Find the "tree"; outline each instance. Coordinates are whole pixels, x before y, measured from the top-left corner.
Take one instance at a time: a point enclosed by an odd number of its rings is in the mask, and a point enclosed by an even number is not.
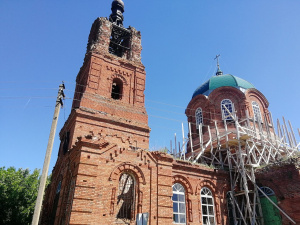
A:
[[[20,169],[16,170],[13,166],[5,170],[5,167],[1,167],[0,170],[0,224],[11,225],[26,225],[31,223],[38,191],[39,181],[39,176],[40,170],[35,169],[31,175],[29,169]]]

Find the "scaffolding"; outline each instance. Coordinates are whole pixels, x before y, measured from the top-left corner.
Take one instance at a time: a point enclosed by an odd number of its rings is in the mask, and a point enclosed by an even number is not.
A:
[[[228,116],[220,123],[215,122],[210,126],[199,125],[197,134],[192,134],[191,129],[191,123],[189,123],[189,133],[187,138],[183,138],[182,150],[177,151],[176,149],[172,151],[174,157],[189,161],[195,163],[202,163],[214,168],[221,169],[229,171],[231,188],[229,194],[233,219],[235,225],[264,225],[262,210],[261,208],[259,194],[267,197],[273,205],[279,209],[283,215],[287,217],[295,225],[295,221],[291,218],[281,209],[256,185],[255,172],[257,168],[295,156],[299,153],[299,149],[300,143],[297,143],[290,120],[288,122],[290,129],[288,130],[284,117],[283,120],[283,126],[277,119],[277,135],[275,131],[272,117],[269,113],[269,120],[266,115],[263,122],[261,118],[250,118],[246,110],[246,115],[242,120],[233,115],[228,110]]]

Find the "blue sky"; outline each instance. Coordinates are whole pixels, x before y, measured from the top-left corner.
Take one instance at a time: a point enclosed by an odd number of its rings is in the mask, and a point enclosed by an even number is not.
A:
[[[295,133],[300,126],[299,112],[300,82],[299,57],[300,47],[299,15],[300,1],[296,0],[277,1],[279,0],[251,1],[230,0],[226,1],[217,0],[185,1],[158,1],[124,0],[125,5],[124,22],[125,27],[132,26],[142,32],[142,60],[146,68],[146,105],[151,129],[150,150],[170,145],[170,141],[176,133],[182,143],[181,123],[187,121],[184,112],[195,89],[212,76],[216,70],[215,55],[221,54],[220,65],[223,72],[232,74],[249,81],[266,96],[270,103],[269,108],[275,119],[284,117],[292,122]],[[67,1],[9,1],[1,0],[0,5],[0,66],[0,108],[1,112],[0,123],[0,166],[23,168],[42,168],[59,84],[64,80],[66,87],[65,107],[60,112],[57,134],[70,113],[75,84],[75,78],[83,62],[88,37],[91,25],[97,17],[109,17],[111,0]],[[56,161],[59,139],[56,135],[50,167],[50,173]]]

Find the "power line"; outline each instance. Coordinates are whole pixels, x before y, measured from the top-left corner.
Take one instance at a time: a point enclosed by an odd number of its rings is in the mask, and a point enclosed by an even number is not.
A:
[[[164,110],[157,108],[147,106],[146,108],[149,109],[153,109],[159,111],[170,113],[171,113],[183,116],[184,115],[186,115],[182,113],[178,113],[173,111],[168,110]]]
[[[145,102],[150,102],[162,105],[179,108],[184,109],[192,109],[181,106],[167,103],[155,100],[151,100],[151,99],[144,97]],[[0,98],[5,99],[5,98],[10,99],[29,98],[53,98],[55,97],[43,96],[0,96]],[[34,89],[22,89],[25,90],[57,90],[57,88],[36,88]],[[89,85],[85,85],[79,84],[75,82],[70,82],[68,81],[64,83],[70,83],[75,84],[82,87],[86,87]],[[64,90],[67,91],[69,91],[78,94],[82,94],[87,92],[81,92],[75,91],[68,89]],[[185,114],[180,113],[176,113],[172,111],[168,111],[176,114],[185,115]],[[211,112],[203,111],[201,112],[205,113],[209,113],[212,114]],[[221,115],[223,114],[213,113],[213,115]],[[130,96],[122,95],[122,97],[132,97]],[[11,81],[12,83],[15,82],[19,82],[17,81]],[[34,81],[28,81],[29,83],[32,82],[36,82]],[[156,109],[162,111],[164,110],[158,109]],[[76,101],[79,101],[75,99],[73,99]],[[48,82],[49,81],[45,81],[43,82]],[[150,108],[149,106],[146,108]],[[67,98],[70,99],[72,98]],[[44,81],[40,81],[42,82]],[[105,88],[107,88],[106,86]]]
[[[1,84],[5,84],[16,83],[59,83],[62,81],[48,81],[34,80],[30,81],[26,80],[26,81],[19,80],[17,81],[0,81]]]
[[[203,113],[206,113],[210,115],[221,116],[222,116],[222,113],[218,113],[202,110]],[[186,114],[181,113],[177,113],[170,111],[166,110],[162,110],[160,109],[147,106],[146,108],[151,108],[156,109],[160,111],[162,111],[171,112],[177,114],[184,115]],[[164,105],[171,106],[172,106],[171,104],[155,101],[150,100],[152,101],[152,102]],[[73,99],[73,101],[81,101],[81,99],[69,98],[71,97],[65,99]],[[178,106],[176,107],[178,108],[182,108],[184,107]],[[195,110],[191,108],[186,108],[186,109],[190,109]],[[195,117],[195,115],[190,115],[193,117]],[[83,95],[82,98],[85,98]],[[149,99],[146,100],[149,101]]]
[[[56,98],[56,96],[0,96],[1,99],[15,99],[30,98],[37,98],[35,99],[44,98]]]
[[[37,106],[27,105],[26,108],[53,108],[53,106]],[[5,106],[5,108],[19,109],[22,108],[24,109],[25,106]]]
[[[181,106],[173,104],[171,104],[155,100],[151,100],[151,99],[145,97],[144,99],[146,104],[146,102],[151,102],[156,103],[162,105],[184,109],[186,110],[187,109],[194,110],[196,109]],[[83,92],[68,90],[69,91],[74,92],[76,94],[82,95],[86,93],[89,94],[93,95],[93,93]],[[215,113],[207,111],[202,110],[203,113],[208,113],[212,115],[222,115],[222,113]],[[124,95],[120,95],[124,98],[125,97],[133,97],[129,95],[128,96],[123,94]],[[86,87],[88,85],[80,85],[79,83],[79,87],[80,86]],[[79,101],[81,100],[79,99],[75,99],[75,98],[72,100]],[[112,93],[114,92],[109,92]],[[118,94],[117,92],[116,94]]]
[[[58,90],[58,88],[16,88],[19,90]],[[14,90],[15,92],[15,88],[1,88],[0,91],[5,90]]]
[[[55,98],[55,96],[0,96],[1,99],[24,99],[22,98],[36,99]],[[152,100],[147,98],[145,98],[146,102],[152,102],[156,104],[165,105],[171,107],[173,107],[185,109],[191,109],[180,106],[159,101]],[[160,108],[150,107],[152,106],[148,106],[145,108],[148,108],[164,112],[166,112],[181,115],[185,115],[185,114],[172,111],[168,110],[163,110]],[[218,116],[222,116],[222,113],[219,113],[211,112],[203,110],[202,112],[204,113],[208,113],[209,115]],[[41,90],[45,90],[49,89],[50,90],[54,90],[58,88],[36,88],[36,90],[40,89]],[[167,117],[165,117],[167,120],[180,121],[173,118]],[[79,94],[83,94],[85,92],[78,92],[67,89],[69,91],[74,92]],[[164,117],[154,115],[152,116],[158,118],[162,119]],[[78,99],[73,99],[73,101],[81,101]],[[86,87],[87,85],[78,85]],[[71,100],[73,98],[66,98]],[[190,116],[194,117],[196,116],[192,115]],[[25,106],[28,107],[33,107],[31,106]],[[71,110],[73,109],[72,107]]]
[[[55,96],[4,96],[0,96],[0,98],[5,99],[20,99],[24,98],[35,99],[52,98],[55,98]],[[172,113],[184,116],[186,114],[181,113],[177,113],[172,111],[159,109],[157,108],[152,107],[148,107],[146,108],[151,108],[157,110],[165,112]],[[215,113],[204,111],[201,112],[205,113],[209,113],[210,115],[221,116],[223,115],[220,113]],[[169,106],[176,106],[166,103],[155,101],[149,100],[155,103],[161,104]],[[167,119],[181,122],[181,121],[171,118],[168,117]],[[82,101],[79,99],[73,99],[73,101]],[[163,118],[164,117],[158,116],[155,117],[159,118]],[[73,98],[68,98],[68,97],[65,99],[69,99],[71,100]],[[178,108],[182,108],[183,107],[177,106]],[[192,115],[190,116],[194,117],[196,116]],[[72,107],[71,110],[73,109]]]

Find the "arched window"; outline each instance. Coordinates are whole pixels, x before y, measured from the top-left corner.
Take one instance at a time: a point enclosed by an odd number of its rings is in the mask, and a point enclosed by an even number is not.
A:
[[[252,107],[255,121],[260,122],[262,122],[261,111],[260,113],[260,108],[257,102],[253,101],[252,102]]]
[[[117,219],[127,220],[131,220],[134,218],[135,200],[135,182],[133,176],[127,173],[123,173],[120,178],[119,182],[119,186],[117,203],[118,211],[117,215]]]
[[[267,187],[262,187],[260,188],[269,198],[269,199],[264,196],[259,190],[259,193],[260,201],[265,225],[272,225],[276,224],[281,225],[282,223],[282,221],[279,210],[270,202],[270,199],[273,203],[277,204],[277,197],[276,197],[274,192],[271,188]]]
[[[273,190],[271,188],[267,187],[261,187],[260,189],[268,196],[274,196],[275,194]],[[265,197],[260,191],[259,192],[259,196],[261,197]]]
[[[173,194],[172,198],[173,204],[173,222],[177,224],[186,224],[186,214],[185,195],[185,191],[184,187],[180,184],[179,183],[175,183],[172,188],[173,188]]]
[[[116,78],[114,80],[113,78],[112,89],[111,94],[111,98],[115,99],[117,100],[122,98],[123,87],[123,83],[120,79]]]
[[[202,216],[202,224],[205,225],[215,225],[215,218],[214,207],[214,203],[212,193],[209,188],[204,187],[201,191],[201,198]]]
[[[198,129],[200,124],[203,124],[203,117],[202,110],[199,106],[199,108],[197,108],[195,112],[196,124],[196,128]]]
[[[234,107],[232,101],[228,99],[224,99],[224,101],[223,99],[221,103],[222,119],[225,120],[233,120],[232,116],[230,116],[231,113],[234,117]]]

